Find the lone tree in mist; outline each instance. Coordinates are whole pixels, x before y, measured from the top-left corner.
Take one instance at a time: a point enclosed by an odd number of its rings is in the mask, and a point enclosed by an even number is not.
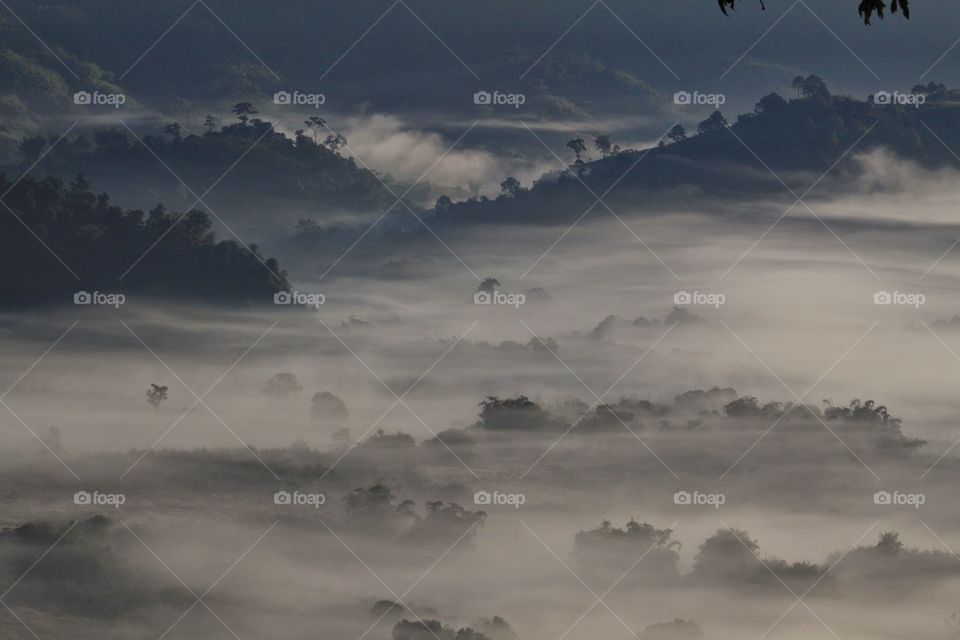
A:
[[[293,394],[303,390],[303,388],[299,383],[296,375],[291,373],[281,372],[271,377],[266,382],[262,392],[266,395],[282,398],[285,398]]]
[[[600,151],[603,157],[606,157],[611,154],[613,145],[608,135],[600,135],[595,138],[594,143],[596,149]]]
[[[155,384],[151,384],[151,388],[146,391],[147,400],[157,411],[161,403],[162,402],[168,399],[168,388],[169,387]]]
[[[491,295],[498,291],[502,285],[496,278],[490,277],[486,277],[477,288],[477,292],[483,292]]]
[[[522,191],[522,185],[515,177],[510,176],[500,184],[501,194],[506,197],[517,197]]]
[[[312,116],[307,120],[305,121],[305,125],[310,129],[313,134],[314,143],[318,143],[319,134],[326,126],[326,121],[322,118],[318,116]]]
[[[587,149],[586,144],[583,139],[578,137],[578,138],[569,141],[565,144],[569,148],[575,153],[577,162],[581,160],[581,154]]]
[[[246,126],[252,115],[258,114],[258,112],[251,102],[241,102],[234,105],[232,112],[236,115],[243,126]]]
[[[887,6],[885,0],[861,0],[858,7],[859,14],[868,26],[875,12],[882,20]],[[910,14],[909,0],[892,0],[890,7],[892,12],[902,11],[904,17],[909,20]],[[725,15],[729,15],[727,9],[735,9],[736,0],[718,0],[719,7]],[[765,5],[764,0],[759,0],[761,8],[765,10]]]

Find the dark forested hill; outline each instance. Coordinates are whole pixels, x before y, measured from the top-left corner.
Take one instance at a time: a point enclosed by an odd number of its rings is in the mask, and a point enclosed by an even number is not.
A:
[[[581,183],[599,195],[616,183],[616,195],[640,192],[649,194],[673,192],[681,188],[686,192],[718,196],[786,192],[781,179],[790,184],[792,176],[805,175],[803,183],[790,186],[801,191],[830,169],[843,171],[857,154],[881,147],[927,168],[960,167],[960,92],[934,82],[914,87],[912,92],[891,100],[908,102],[903,104],[888,103],[888,96],[872,96],[866,101],[831,94],[823,80],[816,76],[797,79],[798,96],[789,100],[775,93],[762,97],[753,112],[742,114],[732,123],[718,110],[690,131],[677,124],[656,148],[645,150],[606,148],[602,159],[589,162],[577,160],[566,170],[547,174],[527,190],[508,177],[502,194],[495,200],[476,198],[456,203],[441,198],[435,210],[438,219],[451,223],[469,221],[554,220],[568,209],[581,212],[596,200]],[[593,147],[597,141],[576,139],[566,145],[572,150]]]
[[[218,241],[212,232],[209,215],[197,210],[175,214],[158,207],[146,214],[141,211],[126,211],[110,204],[107,194],[95,194],[83,176],[68,184],[55,177],[37,179],[26,177],[14,184],[0,173],[0,193],[4,193],[5,210],[0,217],[0,303],[6,306],[35,302],[70,303],[78,291],[116,292],[234,303],[270,303],[275,292],[289,289],[286,276],[275,259],[262,257],[255,246],[245,247],[233,240]]]
[[[159,201],[194,207],[207,189],[215,185],[214,196],[221,205],[250,214],[252,208],[260,225],[280,224],[289,228],[296,220],[281,220],[284,206],[293,205],[366,211],[394,201],[374,173],[339,153],[347,140],[330,133],[316,119],[313,132],[298,131],[293,139],[273,129],[272,123],[257,119],[255,106],[243,102],[239,121],[219,128],[211,115],[206,129],[192,134],[175,122],[156,128],[156,133],[136,133],[120,125],[65,136],[35,136],[24,139],[19,146],[21,162],[6,169],[11,174],[31,169],[53,176],[87,175],[98,187],[109,191],[117,200],[137,206],[151,206]]]

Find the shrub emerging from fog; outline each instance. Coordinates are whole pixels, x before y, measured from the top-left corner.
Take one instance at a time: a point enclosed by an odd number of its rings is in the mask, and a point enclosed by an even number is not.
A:
[[[434,619],[424,620],[419,619],[414,621],[404,619],[395,625],[392,632],[392,640],[491,640],[486,635],[469,627],[465,627],[457,630]]]
[[[479,527],[486,521],[486,513],[482,511],[470,511],[453,502],[431,501],[426,502],[426,514],[422,516],[417,512],[414,501],[397,497],[390,488],[382,484],[377,484],[367,488],[354,489],[343,498],[345,513],[353,525],[368,532],[394,535],[417,543],[441,541],[452,542],[463,536],[463,542],[471,542],[478,533]]]
[[[311,414],[313,417],[336,420],[342,420],[348,418],[348,410],[344,401],[330,391],[322,391],[314,394],[311,401]]]
[[[285,398],[303,390],[297,379],[296,375],[291,373],[281,372],[269,378],[261,392],[266,395],[281,398]]]
[[[479,419],[475,426],[484,430],[497,431],[537,431],[555,426],[555,419],[545,410],[541,406],[524,395],[519,395],[511,398],[501,398],[493,396],[489,396],[480,403]]]
[[[674,579],[678,576],[677,564],[679,557],[680,542],[672,539],[673,529],[659,529],[648,523],[642,523],[631,518],[624,528],[615,527],[604,519],[596,529],[580,532],[575,535],[573,555],[579,567],[588,572],[615,573],[619,575],[639,558],[643,558],[635,568],[642,578],[655,580]]]

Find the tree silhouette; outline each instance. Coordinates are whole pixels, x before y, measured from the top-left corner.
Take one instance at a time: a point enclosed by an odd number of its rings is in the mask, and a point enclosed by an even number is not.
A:
[[[865,25],[870,25],[874,12],[883,20],[887,4],[882,0],[861,0],[858,9],[860,15],[863,19]],[[903,15],[906,19],[910,18],[909,0],[892,0],[890,7],[892,12],[902,11]],[[718,0],[719,6],[724,15],[729,15],[727,9],[735,9],[736,0]],[[760,0],[761,8],[765,10],[764,0]]]
[[[569,148],[575,153],[577,161],[579,161],[582,153],[586,150],[586,145],[583,139],[578,137],[578,138],[569,141],[565,144]]]
[[[485,292],[491,294],[495,293],[501,287],[501,283],[495,278],[491,277],[486,277],[481,283],[478,287],[477,292]]]
[[[243,126],[246,126],[251,116],[257,114],[258,112],[250,102],[241,102],[234,105],[232,112],[236,115]]]
[[[347,139],[343,136],[339,134],[332,134],[327,136],[323,144],[334,153],[339,154],[340,150],[347,145]]]
[[[155,384],[151,384],[151,388],[146,391],[148,402],[157,410],[159,409],[159,405],[168,398],[168,388],[169,387]]]
[[[165,126],[164,130],[164,134],[170,137],[172,140],[177,141],[181,140],[182,132],[182,127],[178,122],[173,122]]]
[[[204,125],[207,129],[207,133],[212,133],[218,125],[218,119],[212,115],[208,114],[205,119]]]
[[[698,124],[698,134],[706,134],[721,130],[729,126],[729,124],[726,119],[720,111],[716,110],[706,119]]]
[[[675,143],[680,142],[687,139],[687,133],[685,129],[681,124],[677,124],[668,132],[667,137]]]
[[[606,135],[600,135],[595,138],[594,143],[595,147],[599,150],[604,158],[611,153],[612,145],[610,138]]]
[[[521,184],[515,177],[509,177],[500,184],[501,190],[501,194],[506,197],[517,197],[522,190]]]
[[[322,118],[318,116],[312,116],[307,120],[305,122],[306,126],[313,132],[314,143],[318,142],[319,132],[326,127],[326,121]]]
[[[802,92],[804,80],[803,76],[796,76],[793,80],[791,86],[793,88],[797,91],[797,99],[800,99],[802,96]]]

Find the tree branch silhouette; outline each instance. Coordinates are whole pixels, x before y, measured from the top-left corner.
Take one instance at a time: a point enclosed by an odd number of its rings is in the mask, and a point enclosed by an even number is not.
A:
[[[883,0],[861,0],[858,8],[859,14],[864,21],[864,25],[870,25],[872,17],[875,13],[881,19],[885,18],[884,13],[887,8],[887,3]],[[890,7],[892,13],[902,12],[904,18],[909,19],[910,15],[909,0],[892,0]],[[728,9],[733,10],[735,9],[736,0],[717,0],[720,8],[724,15],[728,15]],[[765,5],[764,0],[760,0],[761,8],[765,10]]]

